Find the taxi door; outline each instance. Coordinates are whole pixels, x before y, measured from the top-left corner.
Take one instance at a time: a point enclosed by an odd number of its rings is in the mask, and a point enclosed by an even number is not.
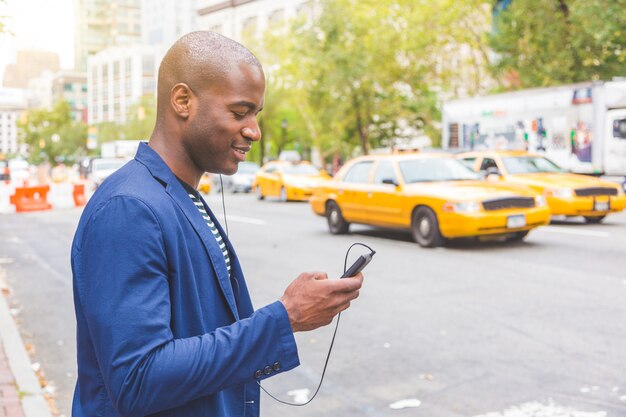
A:
[[[349,222],[367,223],[367,212],[364,204],[370,187],[369,180],[373,164],[374,165],[373,161],[362,161],[353,165],[345,175],[337,188],[337,202],[342,212],[344,219]]]
[[[392,161],[386,160],[380,160],[374,168],[374,172],[370,189],[366,196],[366,200],[368,223],[383,226],[409,226],[411,222],[410,215],[403,215],[402,196],[402,186],[400,183]]]

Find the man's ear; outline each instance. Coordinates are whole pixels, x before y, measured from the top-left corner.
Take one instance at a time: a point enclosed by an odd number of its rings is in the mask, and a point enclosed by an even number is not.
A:
[[[171,89],[171,104],[173,109],[176,114],[185,119],[189,117],[190,112],[190,108],[191,98],[193,93],[187,84],[183,83],[178,83]]]

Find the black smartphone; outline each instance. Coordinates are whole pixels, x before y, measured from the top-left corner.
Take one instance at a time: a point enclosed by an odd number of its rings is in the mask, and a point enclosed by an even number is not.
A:
[[[377,252],[373,251],[370,253],[365,255],[361,255],[352,265],[341,277],[342,278],[352,277],[364,269],[367,264],[373,259],[373,255]]]

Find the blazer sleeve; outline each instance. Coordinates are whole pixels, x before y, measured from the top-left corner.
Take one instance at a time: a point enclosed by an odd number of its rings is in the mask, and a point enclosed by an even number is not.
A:
[[[250,317],[203,335],[175,340],[170,327],[170,304],[167,262],[162,228],[157,217],[147,204],[136,198],[114,196],[88,220],[77,255],[77,284],[80,307],[86,319],[89,333],[108,394],[121,416],[140,416],[179,406],[197,398],[269,376],[260,371],[270,366],[272,375],[292,369],[299,364],[296,345],[287,314],[282,304],[278,301],[254,312]]]

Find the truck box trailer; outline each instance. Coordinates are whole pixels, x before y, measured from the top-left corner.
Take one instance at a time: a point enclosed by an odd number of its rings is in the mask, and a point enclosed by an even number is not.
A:
[[[522,149],[543,154],[564,168],[573,172],[613,177],[622,183],[626,178],[626,80],[620,81],[590,82],[553,87],[539,88],[445,102],[442,111],[442,147],[450,149],[470,150],[491,149]]]

